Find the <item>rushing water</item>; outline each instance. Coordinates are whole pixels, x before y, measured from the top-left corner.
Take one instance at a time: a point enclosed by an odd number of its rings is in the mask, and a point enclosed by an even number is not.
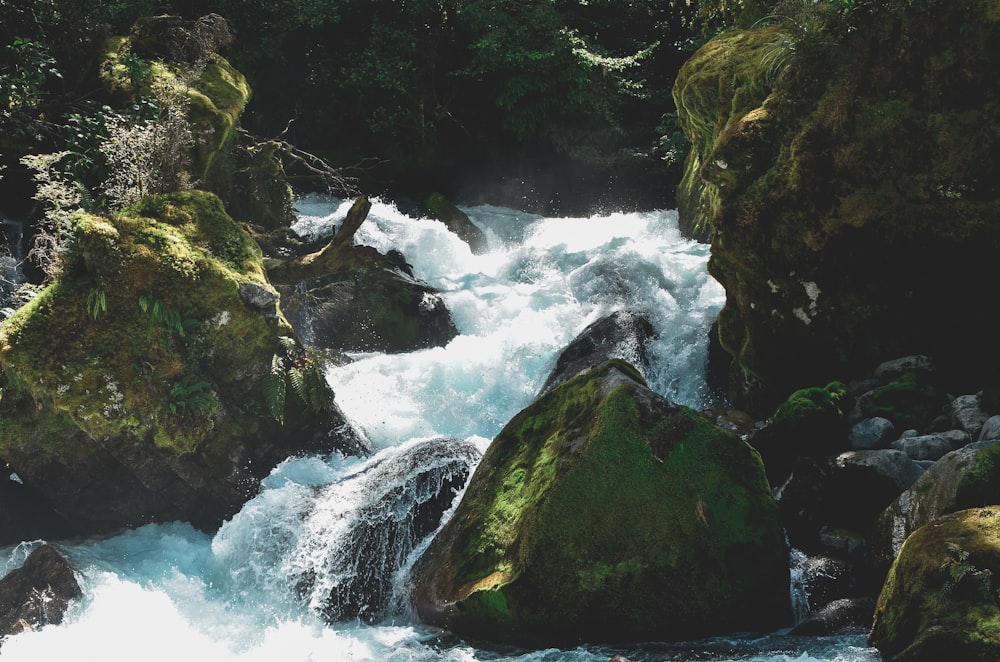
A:
[[[697,407],[710,404],[704,378],[707,329],[723,301],[722,289],[706,275],[707,247],[681,238],[673,212],[611,215],[576,219],[546,219],[492,206],[467,210],[491,242],[488,254],[476,255],[438,222],[407,217],[390,205],[377,202],[357,236],[358,243],[402,251],[418,276],[441,290],[461,334],[445,347],[398,355],[364,354],[328,373],[342,408],[369,435],[378,451],[373,458],[309,457],[286,460],[264,482],[262,491],[212,537],[181,523],[147,526],[108,538],[60,542],[61,547],[81,574],[85,598],[71,607],[64,624],[11,637],[0,649],[3,660],[96,659],[106,660],[375,661],[443,661],[604,662],[621,653],[635,662],[699,660],[873,662],[879,659],[860,633],[828,638],[755,637],[721,638],[691,643],[526,651],[475,645],[413,622],[405,608],[405,569],[419,551],[419,539],[391,552],[384,571],[393,594],[376,610],[361,605],[354,614],[328,626],[321,615],[328,590],[356,570],[357,563],[343,561],[345,532],[374,520],[373,511],[409,527],[400,499],[429,504],[434,486],[450,486],[463,461],[471,464],[503,425],[534,398],[560,350],[586,325],[615,310],[627,309],[646,314],[659,334],[646,348],[651,362],[646,376],[652,387],[671,399]],[[321,238],[346,214],[347,203],[323,198],[300,199],[298,233]],[[431,455],[436,472],[416,479],[407,460],[438,436],[456,438],[451,456]],[[37,541],[0,551],[0,572],[18,567]],[[397,488],[387,503],[380,486]]]

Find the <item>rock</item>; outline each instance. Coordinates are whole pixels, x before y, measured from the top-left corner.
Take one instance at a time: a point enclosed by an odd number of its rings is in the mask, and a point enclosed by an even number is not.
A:
[[[559,385],[516,416],[493,441],[476,470],[455,513],[414,566],[412,599],[420,619],[463,636],[546,645],[559,642],[687,639],[736,630],[767,630],[789,619],[788,555],[774,504],[757,455],[749,446],[690,411],[651,392],[628,364],[615,359]]]
[[[0,545],[13,545],[26,540],[67,538],[80,533],[73,523],[58,513],[38,491],[24,484],[20,476],[6,467],[6,462],[0,459],[0,467],[5,467],[0,473]]]
[[[780,511],[792,545],[808,551],[820,548],[839,549],[845,545],[835,541],[821,542],[823,532],[838,529],[866,533],[879,515],[895,498],[912,486],[923,472],[906,454],[896,450],[849,451],[834,457],[800,460],[788,481],[778,491],[777,499]]]
[[[0,453],[23,480],[83,532],[96,533],[158,521],[184,520],[209,530],[234,513],[257,489],[258,481],[287,456],[304,452],[366,453],[367,441],[346,422],[323,375],[320,362],[305,351],[283,316],[264,313],[239,293],[268,291],[259,250],[249,235],[226,215],[216,195],[192,191],[146,198],[129,211],[110,218],[82,214],[77,217],[72,248],[66,253],[63,274],[33,301],[0,325],[0,362],[6,383],[0,406]]]
[[[1000,611],[991,570],[1000,566],[1000,508],[992,506],[965,510],[944,516],[918,529],[907,538],[893,564],[877,602],[873,626],[869,638],[870,645],[877,647],[884,659],[912,662],[926,662],[944,660],[1000,660],[1000,635],[996,623],[1000,622]]]
[[[835,600],[826,605],[808,618],[794,627],[789,634],[795,636],[825,636],[848,630],[855,630],[861,628],[867,628],[870,624],[875,608],[875,602],[872,598],[862,597],[844,598]]]
[[[874,370],[874,377],[885,382],[896,381],[908,373],[913,373],[922,377],[934,374],[933,360],[927,356],[919,355],[912,355],[897,359],[883,362]]]
[[[227,210],[234,219],[251,224],[260,233],[288,230],[295,220],[294,193],[288,182],[280,156],[282,146],[276,141],[257,142],[244,132],[239,132],[233,145],[232,158],[236,163],[231,182],[219,182],[213,188],[224,200]]]
[[[1000,503],[1000,442],[977,442],[949,453],[935,463],[908,489],[897,497],[877,519],[871,538],[872,555],[877,565],[887,568],[897,554],[905,539],[913,532],[944,514],[963,509]]]
[[[623,359],[645,375],[649,367],[649,361],[646,351],[646,342],[656,334],[647,316],[631,311],[624,310],[615,312],[589,325],[575,337],[559,355],[539,394],[544,395],[561,383],[592,367],[613,358]]]
[[[733,358],[732,405],[763,416],[788,393],[804,384],[824,383],[837,376],[860,374],[889,357],[921,353],[934,358],[936,374],[953,390],[992,381],[1000,371],[1000,346],[994,338],[992,314],[970,283],[994,282],[991,259],[1000,249],[1000,226],[995,222],[1000,196],[1000,162],[996,158],[1000,134],[982,135],[981,127],[1000,125],[1000,80],[991,74],[1000,66],[1000,19],[992,3],[961,0],[929,10],[896,3],[869,3],[850,12],[850,30],[831,14],[812,14],[815,30],[808,44],[784,50],[781,20],[761,22],[749,29],[727,30],[702,45],[677,74],[674,91],[680,124],[693,144],[677,194],[681,215],[711,229],[712,249],[709,271],[726,289],[726,303],[719,316],[719,339]],[[960,322],[935,312],[945,300],[951,310],[972,311]],[[928,62],[927,52],[948,54]]]
[[[43,544],[32,551],[19,569],[14,570],[0,580],[0,643],[5,636],[17,634],[25,630],[34,630],[49,624],[59,624],[71,602],[81,597],[82,592],[72,568],[63,556],[51,545]]]
[[[782,403],[768,423],[751,437],[748,442],[762,454],[769,479],[773,485],[780,485],[786,480],[797,457],[820,457],[846,450],[846,423],[842,405],[846,401],[847,391],[846,386],[839,382],[833,382],[822,388],[814,387],[797,390]]]
[[[286,566],[303,569],[298,577],[291,577],[299,593],[311,605],[316,605],[329,622],[361,620],[370,624],[383,619],[390,609],[397,572],[404,566],[410,554],[440,525],[442,517],[466,482],[481,454],[472,443],[456,439],[433,439],[403,446],[373,457],[364,470],[328,487],[318,494],[312,509],[302,515],[307,536],[290,555]],[[344,513],[344,505],[360,493],[365,497],[349,512]]]
[[[983,426],[989,418],[989,414],[982,409],[980,394],[974,395],[964,395],[956,397],[951,403],[951,417],[956,425],[967,432],[970,437],[978,440]]]
[[[954,430],[937,434],[913,436],[899,439],[891,443],[891,448],[902,451],[913,460],[938,460],[951,451],[966,445],[971,441],[968,433],[961,430]]]
[[[309,343],[330,350],[357,351],[404,352],[445,345],[459,334],[444,301],[435,289],[399,270],[377,268],[357,268],[346,274],[336,274],[300,282],[293,290],[283,288],[283,308],[296,331]]]
[[[446,345],[458,332],[440,294],[427,284],[413,277],[408,266],[398,253],[382,254],[373,248],[353,245],[354,234],[366,219],[371,206],[366,198],[359,196],[336,233],[327,245],[316,252],[286,260],[270,260],[267,274],[281,294],[283,308],[296,331],[309,343],[331,350],[401,352]]]
[[[981,429],[978,439],[978,441],[985,441],[1000,440],[1000,416],[992,416],[986,420]]]
[[[887,419],[880,417],[865,418],[852,426],[848,435],[848,442],[852,450],[868,450],[887,447],[895,432],[895,426]]]
[[[433,193],[428,197],[425,207],[432,217],[441,222],[453,233],[468,244],[473,254],[482,254],[488,252],[488,243],[485,234],[470,220],[468,216],[442,195],[438,193]]]
[[[159,63],[150,67],[150,79],[140,85],[151,86],[155,83],[184,97],[188,104],[187,116],[194,139],[191,153],[190,178],[212,188],[217,179],[225,177],[219,157],[233,138],[240,117],[252,93],[244,75],[216,52],[232,41],[227,24],[221,16],[210,14],[194,21],[187,21],[175,16],[146,17],[137,21],[130,36],[108,39],[100,66],[102,80],[109,93],[119,95],[124,103],[131,104],[135,94],[149,94],[149,89],[135,90],[128,73],[130,69],[122,59],[131,54]]]
[[[898,428],[905,429],[914,428],[920,430],[926,430],[942,410],[948,406],[947,396],[935,386],[922,380],[916,373],[909,372],[896,380],[860,395],[855,405],[857,419],[876,416],[888,419]]]

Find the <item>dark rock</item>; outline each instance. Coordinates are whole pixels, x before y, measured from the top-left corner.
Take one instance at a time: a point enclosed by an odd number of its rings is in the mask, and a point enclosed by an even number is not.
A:
[[[736,437],[650,391],[631,366],[616,359],[561,384],[512,419],[486,451],[455,513],[413,567],[413,603],[421,619],[465,636],[538,645],[585,641],[686,639],[737,630],[767,630],[789,620],[788,554],[773,500],[756,453]]]
[[[960,430],[952,430],[938,434],[934,434],[914,436],[898,439],[891,444],[891,448],[902,451],[913,460],[938,460],[951,451],[969,444],[971,440],[967,432]]]
[[[992,416],[984,422],[979,434],[978,441],[985,441],[1000,440],[1000,416]]]
[[[832,601],[801,623],[795,626],[789,634],[803,636],[821,636],[832,635],[843,631],[869,627],[875,608],[875,599],[864,597],[858,598],[843,598]]]
[[[352,475],[318,494],[312,511],[302,515],[307,528],[317,532],[318,538],[303,543],[291,565],[307,568],[297,580],[297,590],[310,604],[317,605],[325,618],[331,622],[360,619],[370,623],[384,618],[390,608],[396,576],[413,550],[435,531],[480,457],[479,451],[470,442],[454,439],[436,439],[409,445],[389,453],[385,459],[373,461],[363,472]],[[338,512],[345,490],[365,495],[363,504],[348,517]],[[336,536],[328,535],[331,528],[339,529]],[[339,530],[346,518],[345,530]]]
[[[442,194],[434,193],[427,199],[426,208],[433,218],[442,222],[453,233],[468,244],[473,254],[482,254],[488,252],[488,244],[485,234],[470,220],[468,216],[448,200]]]
[[[544,395],[563,382],[590,368],[614,358],[624,360],[645,375],[649,367],[649,361],[646,351],[646,342],[656,334],[646,315],[624,310],[615,312],[591,324],[581,331],[559,355],[553,368],[540,390],[540,395]]]
[[[874,374],[876,378],[885,382],[895,381],[907,373],[914,373],[923,376],[928,376],[934,373],[933,360],[927,356],[919,355],[914,355],[883,362],[875,369]]]
[[[71,602],[81,597],[82,593],[73,569],[62,555],[52,545],[44,544],[30,553],[21,568],[11,572],[0,581],[0,642],[5,636],[17,634],[25,630],[34,630],[49,624],[59,624]]]
[[[954,424],[966,431],[972,439],[978,440],[983,426],[990,416],[982,407],[980,394],[958,396],[951,402],[951,417]]]
[[[224,49],[232,43],[233,39],[225,19],[216,14],[209,14],[196,20],[186,20],[178,16],[166,15],[143,17],[136,22],[130,35],[132,52],[143,59],[177,61],[193,64],[204,59],[210,54]]]

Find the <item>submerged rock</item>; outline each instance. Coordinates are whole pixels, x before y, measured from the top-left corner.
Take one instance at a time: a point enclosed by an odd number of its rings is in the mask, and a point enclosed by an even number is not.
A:
[[[1000,508],[991,506],[957,512],[940,518],[918,529],[906,539],[892,567],[878,600],[869,643],[878,648],[884,658],[901,662],[937,662],[941,660],[1000,660],[1000,605],[993,570],[1000,567]]]
[[[157,521],[185,520],[204,528],[214,528],[256,491],[259,479],[290,454],[318,451],[366,452],[367,443],[344,419],[322,374],[321,364],[304,350],[277,308],[245,293],[269,290],[257,245],[225,213],[217,196],[194,191],[147,198],[126,212],[111,218],[80,214],[75,221],[73,241],[60,277],[0,327],[0,429],[0,454],[25,483],[42,494],[56,510],[85,532],[105,531]]]
[[[645,374],[649,367],[649,360],[646,351],[646,342],[656,334],[647,316],[630,311],[624,310],[615,312],[589,325],[575,337],[567,347],[560,353],[552,370],[541,388],[540,395],[544,395],[563,382],[590,368],[614,358],[623,360]]]
[[[737,630],[770,629],[790,619],[788,553],[773,500],[757,454],[740,439],[650,391],[632,367],[615,359],[561,384],[516,416],[496,438],[483,457],[456,512],[413,567],[413,604],[422,620],[468,636],[541,645],[581,641],[683,639]]]
[[[65,613],[71,602],[81,597],[82,592],[73,569],[62,555],[52,545],[44,544],[31,551],[21,567],[11,572],[0,580],[0,644],[4,637],[62,622]]]

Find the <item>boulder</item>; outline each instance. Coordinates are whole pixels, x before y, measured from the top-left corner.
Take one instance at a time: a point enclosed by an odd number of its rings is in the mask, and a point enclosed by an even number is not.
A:
[[[788,393],[804,384],[824,383],[837,376],[860,374],[887,358],[921,353],[934,357],[937,372],[956,390],[992,380],[1000,370],[1000,346],[995,342],[991,313],[972,284],[995,281],[992,258],[1000,249],[1000,160],[995,159],[1000,133],[982,128],[1000,125],[1000,81],[993,74],[1000,65],[1000,15],[992,1],[960,0],[947,3],[856,3],[846,21],[833,3],[800,3],[751,28],[726,30],[703,45],[679,71],[673,91],[680,123],[692,144],[677,197],[682,218],[710,228],[712,248],[709,270],[726,289],[726,303],[719,316],[719,339],[733,358],[732,404],[757,415],[766,414]],[[969,312],[960,323],[938,312],[945,301],[949,309]]]
[[[397,573],[404,567],[410,554],[439,527],[442,517],[466,483],[473,468],[480,458],[480,453],[471,442],[455,439],[432,439],[402,446],[373,457],[364,470],[326,488],[318,494],[309,511],[302,513],[305,533],[296,548],[289,555],[285,566],[300,569],[298,576],[290,577],[300,594],[329,621],[351,621],[378,622],[390,612]],[[345,505],[353,501],[360,501],[345,512]]]
[[[935,463],[908,489],[897,497],[878,517],[871,538],[872,555],[877,565],[887,568],[897,554],[905,539],[913,532],[944,514],[963,509],[1000,503],[1000,441],[974,443],[949,453]]]
[[[888,419],[881,417],[872,417],[863,419],[851,427],[848,436],[848,442],[852,450],[870,450],[887,447],[895,432],[895,426]]]
[[[978,441],[985,441],[1000,440],[1000,416],[992,416],[984,422],[979,434]]]
[[[256,491],[259,479],[289,455],[304,452],[366,453],[367,443],[345,420],[322,373],[322,364],[301,345],[280,311],[257,294],[269,289],[256,243],[226,214],[216,195],[192,191],[148,198],[114,218],[79,213],[62,274],[33,301],[0,325],[0,429],[0,454],[20,477],[77,527],[92,533],[158,521],[184,520],[211,530]]]
[[[1000,660],[1000,604],[993,570],[1000,567],[1000,508],[991,506],[960,511],[940,518],[918,529],[907,538],[890,570],[876,606],[874,622],[869,638],[870,645],[877,647],[884,658],[898,662],[937,662],[941,660]]]
[[[614,358],[624,360],[645,375],[649,367],[649,361],[646,351],[646,342],[656,334],[652,325],[645,315],[626,310],[613,313],[589,325],[575,337],[559,355],[539,394],[543,395],[561,383],[590,368]]]
[[[793,628],[789,634],[795,636],[826,636],[849,630],[856,630],[860,628],[866,628],[870,625],[876,602],[871,598],[863,597],[841,598],[830,602]]]
[[[296,331],[309,343],[330,350],[400,352],[445,345],[459,333],[439,292],[414,276],[399,253],[382,254],[372,247],[353,245],[354,234],[366,219],[371,206],[366,198],[359,196],[333,238],[321,249],[295,258],[268,260],[268,276],[281,293],[283,308]]]
[[[896,379],[864,393],[856,399],[854,416],[858,418],[877,416],[889,420],[899,429],[914,429],[921,431],[928,429],[939,415],[949,407],[948,396],[934,384],[915,372],[909,372]]]
[[[979,440],[981,431],[989,416],[982,406],[980,393],[973,395],[962,395],[955,398],[951,403],[951,417],[955,424],[967,433],[972,439]]]
[[[779,490],[777,498],[783,521],[792,545],[809,551],[825,547],[822,536],[832,530],[841,529],[862,534],[867,533],[877,517],[894,499],[913,485],[923,472],[904,452],[886,449],[880,450],[846,452],[834,457],[800,460],[788,481]]]
[[[847,449],[847,425],[843,409],[849,392],[842,382],[832,382],[825,387],[813,387],[800,389],[791,394],[777,409],[770,421],[748,440],[762,455],[769,480],[776,485],[783,483],[788,476],[798,457],[824,457]]]
[[[951,451],[969,444],[971,440],[967,432],[960,430],[953,430],[935,434],[910,436],[898,439],[891,444],[891,448],[902,451],[910,458],[916,460],[938,460]]]
[[[62,555],[50,544],[42,544],[29,554],[20,568],[12,571],[0,580],[0,643],[5,636],[17,634],[25,630],[34,630],[49,624],[60,624],[70,603],[82,597],[82,592],[73,569]]]
[[[686,639],[737,630],[768,630],[789,620],[788,551],[758,455],[740,439],[649,390],[632,366],[615,359],[563,383],[521,412],[504,428],[486,452],[454,514],[414,566],[412,599],[420,619],[466,636],[539,645],[584,641]]]

